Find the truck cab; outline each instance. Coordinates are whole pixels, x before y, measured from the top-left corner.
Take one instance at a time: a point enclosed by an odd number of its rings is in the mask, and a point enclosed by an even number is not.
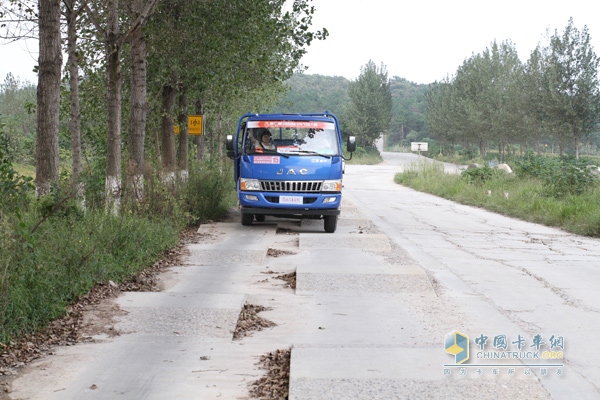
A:
[[[251,225],[254,221],[261,222],[265,220],[265,216],[273,216],[283,218],[300,218],[323,219],[325,231],[329,233],[335,232],[340,211],[344,162],[342,151],[342,138],[337,117],[329,112],[309,114],[246,114],[239,119],[236,135],[228,135],[226,145],[229,157],[234,160],[234,173],[241,213],[241,225]],[[355,149],[355,137],[348,137],[347,149],[351,154]]]

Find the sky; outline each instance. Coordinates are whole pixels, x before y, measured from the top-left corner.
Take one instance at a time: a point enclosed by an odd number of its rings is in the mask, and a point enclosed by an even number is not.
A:
[[[600,56],[600,20],[597,16],[593,0],[507,0],[490,2],[485,0],[311,0],[316,12],[313,21],[313,29],[327,28],[330,36],[324,41],[313,41],[302,61],[308,69],[305,73],[333,76],[341,76],[354,81],[360,74],[360,69],[370,60],[386,67],[389,78],[397,76],[416,83],[425,84],[451,77],[462,62],[473,54],[481,53],[495,40],[499,43],[506,40],[512,41],[524,63],[538,43],[544,44],[547,30],[552,34],[557,30],[561,34],[567,25],[569,18],[573,17],[575,27],[580,30],[587,25],[596,54]],[[33,70],[37,57],[37,42],[32,41],[28,43],[14,43],[10,45],[0,45],[0,84],[4,81],[7,73],[11,72],[22,81],[37,83],[37,77]]]
[[[390,0],[313,0],[316,11],[313,21],[313,28],[325,27],[331,33],[326,40],[313,42],[302,62],[310,68],[305,73],[344,77],[354,81],[360,74],[360,69],[371,59],[378,67],[383,63],[387,70],[389,78],[397,76],[416,83],[425,84],[451,77],[464,60],[475,54],[483,52],[495,40],[499,43],[508,39],[515,45],[521,61],[525,62],[538,43],[546,44],[546,31],[563,33],[571,16],[575,25],[580,32],[587,25],[596,54],[600,56],[600,22],[594,0],[506,0],[500,1],[478,0],[420,0],[412,1]]]

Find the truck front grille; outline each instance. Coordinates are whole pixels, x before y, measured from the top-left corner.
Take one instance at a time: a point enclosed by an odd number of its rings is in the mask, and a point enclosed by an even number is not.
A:
[[[322,181],[261,181],[261,187],[262,191],[271,192],[296,192],[313,193],[317,193],[321,191]]]

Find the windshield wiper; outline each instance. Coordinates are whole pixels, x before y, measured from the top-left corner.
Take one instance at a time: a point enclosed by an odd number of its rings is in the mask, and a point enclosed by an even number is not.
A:
[[[305,150],[298,150],[294,152],[297,153],[298,153],[310,155],[315,155],[330,159],[332,156],[319,153],[315,151]]]

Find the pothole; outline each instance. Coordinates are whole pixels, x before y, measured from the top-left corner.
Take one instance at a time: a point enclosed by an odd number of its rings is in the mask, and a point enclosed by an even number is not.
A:
[[[250,397],[261,399],[288,399],[289,393],[289,385],[291,349],[287,349],[281,350],[279,349],[261,356],[257,365],[266,370],[266,374],[256,381],[250,383],[249,386]]]
[[[239,315],[236,327],[233,334],[233,340],[240,340],[245,337],[250,336],[253,332],[276,326],[275,323],[259,316],[258,315],[259,312],[272,310],[272,308],[256,305],[246,303],[243,307]]]

